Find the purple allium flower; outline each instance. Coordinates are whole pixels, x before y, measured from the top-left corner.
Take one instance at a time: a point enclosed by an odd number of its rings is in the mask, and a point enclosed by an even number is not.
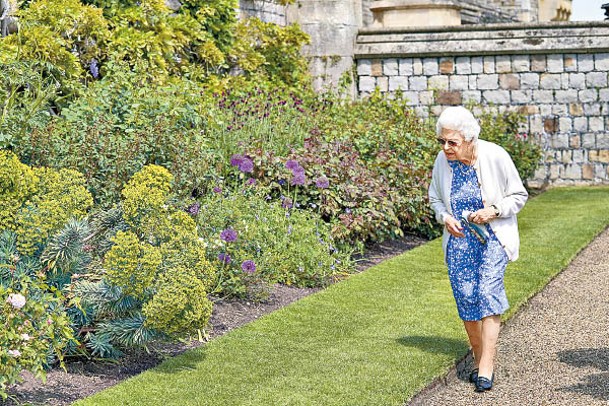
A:
[[[345,208],[345,213],[350,214],[351,213],[351,209],[349,208]]]
[[[244,157],[243,161],[238,165],[238,169],[242,172],[246,173],[250,173],[253,172],[254,167],[253,162],[250,158],[246,157]]]
[[[239,154],[235,154],[231,156],[230,161],[231,166],[240,166],[243,161],[245,157],[243,155]]]
[[[318,178],[315,183],[318,188],[324,189],[329,187],[329,181],[325,176],[321,176],[323,177]]]
[[[290,170],[293,170],[300,167],[299,163],[295,160],[294,160],[291,159],[286,162],[285,167]]]
[[[231,261],[232,260],[229,254],[227,253],[220,253],[218,256],[218,260],[221,262],[225,264],[229,264]]]
[[[226,229],[221,232],[220,237],[221,239],[227,242],[233,242],[237,240],[238,235],[236,231],[230,228]]]
[[[291,199],[289,198],[284,198],[282,202],[282,207],[287,209],[288,208],[292,208],[292,204],[293,204]]]
[[[187,209],[188,213],[194,216],[195,216],[199,213],[200,207],[200,203],[198,202],[196,202],[193,204]]]
[[[90,72],[94,79],[95,77],[95,79],[99,78],[99,69],[97,60],[94,58],[90,60],[89,68]]]
[[[213,192],[218,194],[222,193],[222,188],[218,186],[217,186],[213,188]]]
[[[305,173],[305,169],[301,166],[299,166],[291,170],[293,175],[293,176],[302,175],[300,174],[304,175]]]
[[[250,273],[254,273],[256,270],[256,266],[253,260],[247,260],[242,263],[241,267],[244,272]]]
[[[237,166],[240,171],[248,173],[252,172],[254,167],[253,162],[250,158],[241,154],[235,154],[231,156],[230,161],[231,166]]]
[[[247,182],[247,185],[251,186],[255,184],[256,183],[256,179],[254,178],[249,178]]]
[[[6,301],[8,303],[14,308],[16,309],[20,309],[24,307],[26,303],[26,299],[22,294],[18,293],[11,293],[8,297]]]
[[[287,234],[289,235],[291,234],[293,229],[292,225],[289,225],[287,230]]]
[[[294,175],[291,181],[291,184],[294,185],[304,185],[306,181],[306,177],[303,171],[302,173],[298,173]]]

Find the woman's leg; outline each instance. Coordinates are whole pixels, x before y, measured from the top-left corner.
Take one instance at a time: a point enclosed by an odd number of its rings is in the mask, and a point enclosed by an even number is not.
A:
[[[470,344],[472,348],[474,359],[474,368],[478,368],[482,353],[482,321],[464,321],[464,325],[469,339]]]
[[[479,369],[478,375],[486,377],[490,379],[493,373],[494,363],[494,359],[496,351],[496,345],[500,329],[500,315],[494,315],[483,318],[481,322],[481,354],[478,365]]]

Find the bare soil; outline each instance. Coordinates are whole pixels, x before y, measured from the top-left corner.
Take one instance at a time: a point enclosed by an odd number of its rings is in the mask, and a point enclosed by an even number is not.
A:
[[[10,389],[11,399],[4,402],[0,401],[0,406],[20,404],[57,406],[68,405],[77,400],[93,394],[158,365],[166,358],[177,355],[204,344],[196,340],[186,343],[161,343],[148,351],[134,352],[115,362],[80,359],[66,361],[66,371],[55,369],[49,372],[45,383],[40,382],[27,372],[22,375],[24,381]],[[320,288],[300,288],[277,285],[272,288],[269,298],[265,301],[258,303],[241,300],[217,300],[214,305],[207,339],[213,339],[273,311],[320,290]],[[374,245],[367,248],[365,254],[356,257],[358,272],[362,271],[389,258],[402,253],[427,241],[414,235],[408,235],[403,238]]]

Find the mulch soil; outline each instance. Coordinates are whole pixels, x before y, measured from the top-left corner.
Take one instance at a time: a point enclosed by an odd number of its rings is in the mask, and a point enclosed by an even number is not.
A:
[[[187,343],[157,344],[147,352],[143,351],[131,353],[115,362],[81,359],[66,361],[66,371],[55,369],[50,371],[44,384],[25,371],[22,375],[23,382],[11,388],[10,395],[14,398],[5,402],[0,401],[0,406],[19,404],[44,405],[68,405],[77,400],[93,394],[158,365],[166,358],[177,355],[204,344],[198,341],[192,341]],[[320,290],[319,288],[300,288],[276,285],[267,300],[259,303],[242,300],[215,300],[208,333],[210,339],[220,336],[235,328],[239,327],[273,311]],[[385,242],[368,247],[363,255],[356,257],[358,271],[362,271],[385,260],[422,244],[427,241],[413,235],[408,235],[401,239]]]

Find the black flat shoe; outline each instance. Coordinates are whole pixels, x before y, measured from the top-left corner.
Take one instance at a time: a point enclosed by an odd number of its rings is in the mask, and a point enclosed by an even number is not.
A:
[[[482,376],[478,376],[477,380],[475,382],[475,391],[480,393],[488,391],[492,389],[494,380],[494,372],[489,380],[488,378]]]
[[[477,368],[476,368],[472,370],[469,375],[469,382],[472,383],[476,383],[476,382],[478,378],[478,373],[479,369]]]

